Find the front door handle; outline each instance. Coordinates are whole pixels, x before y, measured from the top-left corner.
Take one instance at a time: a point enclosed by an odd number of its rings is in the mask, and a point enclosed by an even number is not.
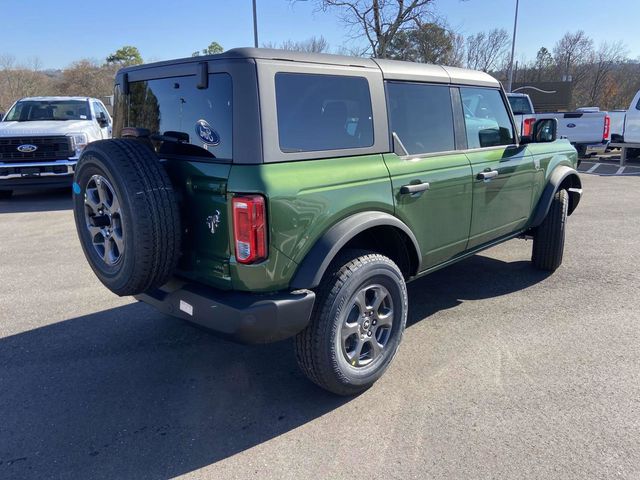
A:
[[[406,195],[407,194],[413,194],[428,190],[430,188],[430,184],[427,182],[421,182],[423,183],[411,184],[405,185],[400,188],[400,194]]]
[[[484,171],[477,174],[477,179],[480,180],[486,180],[491,179],[498,176],[500,173],[496,170],[487,170],[489,171]]]

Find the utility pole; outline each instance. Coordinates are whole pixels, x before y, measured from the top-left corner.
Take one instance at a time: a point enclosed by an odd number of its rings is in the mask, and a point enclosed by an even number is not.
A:
[[[519,0],[516,0],[516,5],[513,34],[511,54],[509,66],[508,79],[507,88],[507,92],[511,92],[512,88],[514,59],[517,28],[518,11],[519,5]]]
[[[257,19],[256,0],[253,0],[253,19],[254,39],[254,47],[258,49],[258,32]]]

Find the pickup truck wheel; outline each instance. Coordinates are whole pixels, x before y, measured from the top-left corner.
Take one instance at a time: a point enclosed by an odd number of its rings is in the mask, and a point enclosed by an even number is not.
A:
[[[555,195],[548,213],[544,220],[534,233],[532,256],[532,262],[538,269],[549,271],[554,271],[562,264],[565,236],[565,231],[569,200],[567,190],[563,189],[558,191]]]
[[[74,178],[74,214],[77,232],[85,255],[94,272],[101,282],[113,292],[121,296],[138,294],[166,283],[177,263],[180,249],[180,222],[177,204],[169,178],[154,152],[146,146],[134,140],[115,139],[93,142],[84,151],[79,161]]]
[[[310,325],[295,338],[296,357],[301,370],[317,385],[338,395],[354,395],[367,389],[383,374],[392,360],[400,343],[406,323],[408,306],[407,290],[403,276],[396,264],[388,258],[377,253],[349,251],[333,262],[319,287]]]
[[[13,191],[11,190],[0,190],[0,199],[9,199],[12,197]]]

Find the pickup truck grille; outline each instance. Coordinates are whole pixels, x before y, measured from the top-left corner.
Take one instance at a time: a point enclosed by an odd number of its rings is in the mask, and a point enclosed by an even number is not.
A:
[[[32,162],[57,160],[66,159],[74,155],[74,153],[71,148],[71,138],[64,136],[34,136],[32,137],[0,137],[0,162]],[[19,152],[18,147],[22,145],[33,145],[38,148],[32,152]]]

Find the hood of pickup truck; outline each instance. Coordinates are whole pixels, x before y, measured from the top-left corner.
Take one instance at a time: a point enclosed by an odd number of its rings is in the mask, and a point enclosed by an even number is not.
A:
[[[0,122],[0,137],[48,135],[62,135],[70,133],[81,133],[86,132],[93,124],[91,120],[55,121],[48,120],[48,121],[7,122]]]

